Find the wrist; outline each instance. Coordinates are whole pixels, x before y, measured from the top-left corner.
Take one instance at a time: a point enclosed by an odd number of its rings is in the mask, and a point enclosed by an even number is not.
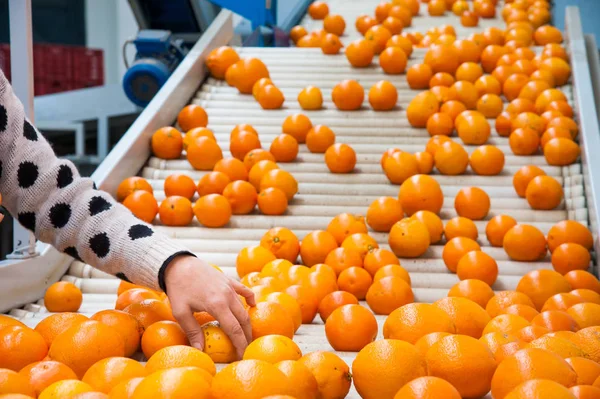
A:
[[[174,254],[167,258],[161,267],[158,274],[158,280],[160,288],[166,293],[166,282],[173,273],[174,270],[178,269],[178,265],[183,263],[190,258],[197,258],[193,253],[186,251],[182,251]]]

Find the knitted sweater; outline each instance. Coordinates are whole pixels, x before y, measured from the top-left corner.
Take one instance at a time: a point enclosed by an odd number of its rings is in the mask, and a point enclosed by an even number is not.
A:
[[[122,279],[155,289],[165,289],[163,278],[164,270],[171,260],[181,254],[191,254],[183,247],[154,230],[151,226],[134,217],[128,209],[114,201],[110,195],[96,189],[92,179],[81,177],[71,162],[57,158],[48,142],[25,117],[23,106],[15,95],[4,74],[0,70],[0,192],[3,198],[3,205],[24,227],[33,232],[40,241],[51,244],[60,251]]]

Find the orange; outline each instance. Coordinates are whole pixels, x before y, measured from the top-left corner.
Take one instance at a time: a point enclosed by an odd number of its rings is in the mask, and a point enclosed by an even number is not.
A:
[[[163,348],[159,350],[150,358],[146,364],[146,371],[150,374],[157,371],[181,367],[196,367],[202,369],[212,375],[216,374],[216,369],[213,361],[207,354],[197,349],[184,345],[176,345]]]
[[[367,253],[379,247],[377,241],[372,237],[365,233],[355,233],[345,238],[340,247],[351,249],[355,249],[359,251],[361,258],[365,257]]]
[[[404,73],[407,65],[407,56],[403,49],[399,47],[391,46],[382,51],[379,57],[379,64],[383,70],[387,74],[400,74]]]
[[[568,55],[564,47],[558,44],[554,43],[549,43],[544,46],[541,54],[542,58],[547,58],[556,57],[564,59],[566,61],[568,61]]]
[[[372,46],[375,54],[379,54],[385,49],[387,41],[392,37],[392,32],[382,25],[376,25],[371,27],[365,32],[364,37]]]
[[[337,290],[338,290],[337,280],[331,271],[328,272],[324,270],[317,271],[315,270],[308,274],[307,279],[306,285],[312,290],[317,303],[318,303],[328,294]]]
[[[356,18],[355,25],[355,27],[360,34],[364,35],[369,28],[378,24],[378,20],[377,19],[370,16],[364,14]]]
[[[181,133],[177,129],[170,127],[163,127],[154,133],[151,139],[151,146],[153,154],[157,157],[163,159],[176,159],[180,157],[183,147],[183,139]]]
[[[499,81],[495,77],[491,75],[483,75],[475,81],[475,86],[480,96],[485,94],[489,94],[500,95],[502,90],[501,89],[501,85]]]
[[[526,319],[520,316],[512,314],[501,314],[491,319],[488,323],[483,330],[482,335],[484,335],[493,332],[498,332],[506,334],[512,334],[517,335],[518,331],[524,328],[529,326],[530,324]]]
[[[469,11],[464,11],[461,16],[460,20],[462,25],[466,27],[473,27],[477,26],[479,21],[479,17],[476,13]]]
[[[91,320],[95,320],[113,328],[120,334],[124,342],[125,356],[131,356],[139,350],[141,336],[143,332],[143,328],[136,318],[126,312],[117,310],[106,310],[95,313],[91,318]]]
[[[221,172],[227,175],[230,181],[243,180],[248,180],[248,171],[245,166],[243,162],[235,158],[230,157],[228,158],[224,158],[218,161],[215,165],[213,170],[216,172]],[[183,194],[178,194],[174,193],[174,195],[181,195]]]
[[[543,46],[552,43],[558,44],[562,43],[563,39],[562,34],[560,30],[552,26],[548,25],[544,25],[536,29],[534,34],[534,38],[536,45]]]
[[[528,184],[536,177],[545,175],[545,172],[540,168],[536,166],[532,165],[528,165],[521,168],[516,172],[513,178],[513,185],[517,194],[521,197],[525,197]]]
[[[80,289],[70,282],[61,281],[53,284],[47,289],[44,298],[44,306],[51,312],[77,312],[82,302],[82,293]]]
[[[436,45],[432,45],[425,55],[424,63],[429,65],[434,73],[441,72],[446,72],[454,76],[454,75],[460,64],[458,51],[452,46]]]
[[[536,227],[529,225],[523,225],[517,224],[507,231],[503,240],[503,247],[504,249],[511,259],[519,261],[534,261],[542,259],[546,254],[546,240],[543,234]]]
[[[280,189],[275,187],[270,187],[272,188],[267,188],[259,192],[257,200],[259,210],[266,215],[282,215],[286,211],[288,204],[288,200],[285,192]]]
[[[599,315],[600,305],[593,303],[581,303],[571,306],[566,312],[574,319],[578,326],[582,329],[587,327],[598,326],[600,325]]]
[[[444,227],[440,218],[434,213],[430,211],[426,210],[422,210],[413,214],[410,218],[418,220],[425,224],[429,232],[430,240],[431,245],[440,241],[444,232]],[[367,268],[367,265],[365,261],[365,268]]]
[[[176,323],[168,320],[166,321],[160,321],[152,324],[144,331],[141,342],[142,350],[146,358],[150,358],[155,353],[164,347],[176,345],[189,345],[189,342],[182,328]]]
[[[483,77],[483,71],[480,65],[474,62],[463,62],[457,69],[455,75],[457,81],[467,81],[474,84],[482,75]]]
[[[230,183],[226,186],[223,192],[223,196],[227,199],[231,207],[232,214],[248,214],[253,210],[257,202],[257,193],[255,187],[246,181],[238,180]]]
[[[461,102],[469,109],[475,109],[476,107],[479,96],[474,84],[468,81],[462,80],[458,80],[449,88],[448,96],[450,100],[456,100]]]
[[[495,123],[495,129],[499,136],[504,137],[509,137],[512,132],[512,114],[506,111],[504,111],[496,118]]]
[[[54,339],[61,333],[71,327],[71,326],[80,324],[88,320],[88,318],[82,314],[72,313],[60,313],[51,315],[39,322],[35,329],[44,339],[49,347]],[[5,326],[0,325],[0,329]],[[25,325],[21,326],[25,328]]]
[[[486,306],[486,310],[491,317],[495,317],[501,314],[505,313],[504,310],[513,305],[518,304],[529,306],[534,308],[534,304],[528,296],[520,292],[512,291],[499,291],[494,297],[490,299]]]
[[[593,291],[600,294],[600,283],[597,277],[590,273],[586,271],[578,270],[574,270],[565,274],[565,277],[574,289],[588,289]]]
[[[440,185],[433,177],[426,175],[415,175],[405,180],[402,184],[400,188],[398,197],[402,208],[407,215],[411,216],[415,213],[421,210],[426,210],[436,214],[440,212],[443,204],[444,198]]]
[[[569,387],[569,391],[574,395],[576,399],[593,399],[600,395],[600,388],[594,386],[586,385],[578,385],[570,388]]]
[[[373,314],[365,308],[357,304],[348,304],[337,308],[326,318],[325,329],[327,340],[334,349],[338,351],[359,351],[365,346],[375,340],[378,329],[377,322]]]
[[[319,303],[313,289],[309,287],[295,284],[290,286],[286,288],[285,292],[295,298],[300,306],[302,315],[302,324],[310,324],[313,320],[317,313]]]
[[[39,396],[39,398],[44,399],[55,399],[69,397],[73,398],[79,395],[84,393],[93,392],[93,388],[87,384],[81,381],[74,379],[58,381],[48,386]]]
[[[40,361],[45,358],[48,352],[48,347],[42,335],[36,331],[27,327],[16,326],[6,326],[0,329],[0,368],[11,369],[9,370],[18,371],[27,365],[34,362]]]
[[[467,110],[465,105],[458,101],[454,100],[450,100],[445,102],[440,108],[440,112],[448,114],[451,118],[453,124],[458,115]]]
[[[201,224],[207,227],[222,227],[228,223],[232,213],[232,208],[230,203],[224,195],[216,194],[209,194],[198,199],[193,206],[193,211],[196,217]]]
[[[393,225],[401,219],[403,218],[403,212],[401,204],[397,199],[390,197],[381,197],[372,202],[367,211],[366,218],[367,223],[372,229],[376,231],[389,232]]]
[[[208,137],[200,137],[190,142],[187,147],[187,151],[186,155],[187,159],[194,169],[199,170],[212,170],[218,161],[223,158],[222,151],[216,141]]]
[[[17,399],[26,398],[37,397],[38,391],[34,389],[27,377],[8,369],[2,368],[0,371],[0,397],[4,398],[5,397]]]
[[[249,313],[252,330],[253,338],[256,339],[265,335],[278,334],[291,338],[293,337],[295,329],[294,322],[291,315],[287,313],[284,307],[275,302],[260,302],[254,307],[250,308]]]
[[[521,90],[518,97],[521,98],[525,98],[534,101],[538,96],[542,92],[547,89],[551,88],[550,84],[544,81],[536,80],[532,80],[525,85]]]
[[[543,149],[547,143],[551,140],[555,138],[562,138],[571,140],[572,136],[568,130],[560,127],[549,127],[543,134],[540,141],[540,144]],[[554,142],[555,146],[549,148],[550,152],[551,150],[560,148],[560,145],[555,145],[563,142]]]
[[[439,111],[439,103],[435,95],[430,91],[424,91],[413,98],[406,109],[406,112],[409,123],[414,127],[426,127],[427,121],[432,115]]]
[[[261,147],[260,139],[256,133],[249,130],[242,130],[237,133],[232,133],[231,136],[229,149],[231,154],[236,158],[240,160],[245,160],[244,164],[248,167],[245,157],[253,150],[260,149]],[[274,161],[274,157],[272,160]]]
[[[394,264],[399,265],[400,263],[398,259],[391,251],[385,249],[377,248],[370,251],[365,257],[363,266],[373,277],[380,268],[390,264]]]
[[[319,314],[324,323],[330,315],[337,309],[345,305],[355,304],[356,306],[358,303],[358,299],[352,294],[348,292],[344,291],[336,291],[327,295],[323,298],[319,304],[318,309]]]
[[[455,237],[447,242],[442,253],[442,257],[447,268],[452,272],[456,272],[459,261],[464,255],[471,251],[480,251],[481,249],[477,242],[467,237]]]
[[[299,147],[297,140],[293,136],[286,134],[282,134],[274,139],[270,147],[270,151],[273,155],[276,161],[281,162],[291,162],[296,159],[298,152]]]
[[[500,174],[504,167],[505,158],[503,152],[495,146],[485,145],[477,148],[470,154],[469,163],[474,172],[479,175],[490,176]]]
[[[328,148],[335,143],[335,135],[333,131],[328,127],[324,125],[316,125],[309,129],[306,135],[305,141],[309,150],[314,153],[325,153]]]
[[[535,339],[530,342],[529,347],[534,348],[538,348],[547,350],[560,356],[565,359],[570,357],[581,356],[585,356],[584,352],[574,343],[569,339],[553,336],[544,335],[544,336]]]
[[[461,297],[469,299],[481,306],[484,307],[494,295],[492,289],[486,284],[480,280],[470,279],[461,281],[453,286],[448,293],[448,297]]]
[[[0,329],[4,327],[12,326],[16,326],[25,327],[27,326],[15,318],[7,315],[1,314],[0,315]],[[43,334],[41,335],[44,335],[41,331],[37,331]],[[59,316],[61,315],[57,315],[55,316]]]
[[[132,396],[139,383],[145,378],[139,377],[137,378],[133,378],[122,382],[116,385],[109,393],[109,399],[130,399]]]
[[[314,2],[309,6],[308,11],[309,15],[314,19],[321,20],[325,18],[329,13],[329,9],[328,4],[322,1],[317,1],[315,2]]]
[[[429,375],[441,378],[451,383],[459,392],[462,397],[479,397],[485,395],[489,390],[496,366],[495,360],[489,349],[482,343],[474,338],[464,335],[451,335],[441,339],[428,350],[426,357],[427,367]]]
[[[593,239],[591,234],[587,227],[576,221],[566,220],[558,223],[551,228],[548,233],[548,249],[552,252],[561,244],[570,242],[579,244],[588,250],[592,248],[593,244]]]
[[[573,270],[588,270],[590,263],[590,254],[587,249],[580,245],[575,243],[564,243],[557,247],[552,254],[552,264],[555,270],[563,275]]]
[[[504,55],[506,50],[502,46],[493,44],[485,47],[481,54],[481,64],[485,73],[490,73],[496,68],[498,60]]]
[[[484,94],[477,102],[476,108],[478,112],[479,112],[487,118],[493,119],[498,117],[502,113],[503,105],[502,99],[498,95],[492,94]]]
[[[197,187],[198,191],[200,197],[211,194],[222,194],[226,186],[230,183],[230,179],[225,173],[219,172],[210,172],[204,175],[203,175],[199,182]]]
[[[55,382],[63,380],[70,380],[77,379],[77,377],[73,371],[67,366],[61,363],[53,361],[41,361],[39,362],[31,363],[19,371],[19,375],[25,377],[26,381],[22,382],[18,385],[22,386],[23,392],[31,386],[35,392],[34,396],[38,396],[47,387]],[[2,383],[0,383],[0,392],[2,392]],[[2,372],[0,372],[0,380],[2,380]]]
[[[256,58],[245,58],[238,61],[232,65],[227,69],[225,77],[228,84],[237,88],[241,93],[248,94],[252,93],[253,84],[262,78],[269,78],[269,73],[267,68],[262,61]]]
[[[459,399],[461,398],[460,394],[454,386],[448,382],[438,377],[425,376],[414,379],[403,386],[394,397],[394,399],[415,399],[436,398]]]
[[[539,69],[543,70],[547,70],[553,74],[555,78],[555,82],[557,86],[561,86],[565,85],[568,81],[571,75],[571,69],[569,65],[566,61],[561,58],[556,57],[544,58],[540,63]]]
[[[402,277],[391,276],[380,279],[374,282],[369,289],[366,296],[367,303],[374,313],[379,314],[389,314],[399,307],[414,301],[414,296],[411,287]]]
[[[299,399],[309,399],[317,397],[318,391],[318,384],[316,378],[309,369],[298,361],[286,360],[274,364],[276,367],[293,382],[290,386],[291,392],[294,396],[284,396],[268,397],[275,399],[279,398],[284,399],[294,398]]]
[[[364,100],[364,89],[356,80],[345,80],[335,85],[332,91],[332,100],[337,108],[343,111],[356,110],[360,108]]]
[[[454,323],[451,318],[444,310],[429,304],[419,303],[411,303],[400,307],[390,313],[385,322],[383,328],[383,334],[386,339],[399,339],[413,344],[422,337],[433,332],[445,332],[453,334],[456,330]]]
[[[304,27],[299,25],[295,25],[290,31],[290,38],[296,43],[299,39],[308,34],[308,33]]]
[[[192,208],[192,204],[189,199],[179,196],[171,196],[162,201],[159,208],[159,217],[162,223],[167,226],[185,226],[191,223],[194,216]]]
[[[410,88],[414,90],[421,89],[425,89],[429,87],[429,82],[433,75],[432,69],[429,65],[425,64],[415,64],[408,68],[406,72],[406,78]]]
[[[486,192],[479,188],[475,187],[468,187],[460,190],[456,196],[455,199],[454,205],[458,215],[474,220],[483,220],[487,215],[490,208],[490,199]]]
[[[245,360],[259,360],[274,364],[286,360],[297,360],[301,358],[302,352],[295,342],[286,336],[278,335],[267,335],[255,339],[245,350],[243,358]]]
[[[446,10],[446,4],[445,0],[430,0],[428,6],[428,12],[430,16],[443,16]]]
[[[496,398],[510,397],[509,393],[520,384],[531,379],[548,379],[567,387],[575,385],[577,376],[568,363],[557,355],[546,350],[535,348],[521,349],[513,355],[504,359],[498,366],[491,385],[492,395]]]
[[[144,329],[155,322],[163,320],[174,320],[169,304],[161,300],[147,299],[140,302],[133,303],[124,309],[125,312],[133,316],[141,324]]]
[[[201,127],[206,127],[208,123],[208,116],[205,110],[201,107],[195,104],[190,104],[182,109],[179,113],[177,118],[177,122],[180,127],[182,131],[187,132],[194,128]]]
[[[296,43],[297,47],[304,47],[311,48],[309,47],[315,48],[319,48],[321,43],[321,39],[320,35],[316,32],[313,31],[306,35],[300,38]]]
[[[284,170],[280,169],[276,169],[268,171],[261,180],[260,185],[260,191],[273,187],[281,189],[286,194],[288,201],[292,199],[298,190],[298,184],[295,178],[288,172]]]
[[[588,358],[598,363],[600,360],[600,327],[596,326],[588,327],[580,330],[576,333],[576,337],[574,338],[574,342],[579,345],[582,350],[586,353]],[[599,383],[597,378],[593,385],[598,387]]]
[[[445,142],[449,142],[453,140],[447,136],[440,135],[436,135],[438,136],[431,137],[427,142],[425,150],[427,152],[434,156],[437,151]]]
[[[210,324],[202,326],[202,330],[204,337],[204,351],[214,362],[223,363],[230,363],[237,360],[237,353],[230,339],[221,328]]]
[[[331,250],[327,255],[324,261],[325,264],[331,267],[337,276],[344,270],[350,267],[363,267],[363,257],[361,253],[358,249],[354,248],[345,248],[339,247]]]
[[[434,157],[434,163],[439,172],[444,175],[456,175],[464,173],[468,165],[469,160],[468,158],[468,154],[462,145],[459,144],[452,141],[448,141],[443,143],[435,152]]]
[[[402,49],[405,54],[407,58],[410,57],[413,51],[413,45],[411,41],[407,38],[401,35],[396,34],[389,39],[386,44],[386,48],[393,47],[397,47]],[[391,9],[395,11],[397,10],[397,18],[403,20],[401,19],[405,17],[400,17],[400,14],[402,14],[404,9],[400,7],[396,6]]]
[[[268,249],[261,245],[262,246],[254,246],[243,248],[238,255],[236,261],[236,269],[239,276],[243,277],[252,272],[260,272],[266,264],[276,259],[275,255]]]
[[[512,130],[515,131],[520,128],[523,129],[529,129],[535,131],[539,135],[541,135],[545,129],[543,121],[541,117],[536,114],[532,112],[524,112],[517,115],[513,118],[512,125]]]
[[[433,169],[433,156],[429,153],[425,151],[420,152],[416,152],[414,155],[416,160],[418,164],[418,170],[419,174],[430,174]]]
[[[450,240],[455,237],[466,237],[477,241],[478,236],[478,232],[477,228],[475,224],[472,220],[462,217],[456,217],[449,220],[444,228],[444,233],[446,240]]]
[[[366,270],[361,267],[354,266],[342,271],[337,279],[337,283],[340,289],[350,293],[360,300],[364,300],[367,292],[373,281],[371,275]]]
[[[565,138],[553,138],[547,142],[543,148],[544,155],[546,160],[549,165],[558,166],[566,166],[574,163],[579,157],[581,151],[578,145],[572,140]]]
[[[496,281],[498,274],[498,267],[495,260],[490,256],[483,252],[479,251],[471,251],[460,258],[457,267],[457,274],[460,280],[471,279],[479,279],[491,286]]]
[[[217,79],[224,79],[227,68],[232,65],[240,59],[238,53],[232,48],[228,46],[222,46],[212,50],[207,57],[205,63],[211,73],[211,75]]]
[[[567,313],[563,311],[555,310],[548,310],[550,311],[545,311],[536,316],[532,320],[532,325],[544,327],[553,332],[562,331],[571,331],[575,332],[579,329],[574,319]]]
[[[491,352],[496,353],[500,347],[508,343],[520,342],[519,338],[515,335],[498,332],[492,332],[483,335],[479,340],[489,348]]]
[[[63,363],[69,367],[81,378],[90,367],[99,360],[113,356],[123,356],[125,352],[123,339],[117,330],[102,323],[91,320],[71,327],[56,337],[53,342],[48,353],[49,358]]]
[[[344,32],[346,25],[344,18],[342,16],[335,14],[328,14],[324,19],[323,26],[324,30],[329,33],[334,34],[340,37]]]
[[[261,148],[256,148],[251,150],[243,157],[243,161],[246,168],[249,172],[253,166],[263,160],[267,160],[275,163],[275,158],[270,152],[265,150]]]
[[[384,80],[378,82],[369,89],[368,100],[372,108],[377,111],[385,111],[392,110],[396,105],[398,96],[396,87],[388,81]],[[400,50],[396,50],[402,54],[404,53]]]
[[[170,175],[165,179],[164,186],[164,192],[167,197],[174,196],[181,196],[191,200],[196,192],[196,186],[192,178],[184,174],[176,173]]]
[[[563,198],[563,193],[562,186],[555,178],[548,176],[537,176],[529,182],[526,191],[526,198],[531,208],[541,210],[549,210],[554,209],[559,206]]]
[[[368,231],[364,218],[362,216],[354,215],[347,213],[342,213],[333,218],[326,229],[335,239],[338,245],[341,245],[344,240],[349,236],[356,233],[367,233]]]
[[[370,42],[364,39],[359,39],[352,42],[346,47],[345,52],[346,57],[351,65],[351,66],[356,67],[365,67],[370,66],[374,56],[374,49]]]
[[[147,373],[144,366],[135,360],[121,357],[111,357],[99,361],[90,367],[82,379],[83,382],[89,384],[94,390],[105,393],[109,393],[114,386],[124,381],[134,378],[145,377]]]
[[[571,357],[565,359],[568,364],[572,367],[577,374],[577,385],[593,385],[594,381],[600,376],[600,365],[594,361],[583,357]]]
[[[437,112],[430,116],[427,121],[426,126],[428,133],[432,136],[438,135],[451,136],[454,130],[454,122],[450,115],[446,113],[441,112]]]
[[[273,83],[271,79],[267,78],[262,78],[257,81],[254,84],[252,88],[252,93],[254,98],[258,101],[259,96],[267,85],[272,85]]]
[[[542,269],[528,272],[527,274],[522,277],[517,286],[517,291],[521,292],[530,297],[538,310],[541,309],[546,300],[555,294],[563,292],[569,292],[572,288],[567,279],[555,271]],[[527,239],[530,250],[532,250],[533,244],[531,239]],[[505,237],[505,247],[507,240]]]
[[[531,322],[535,316],[536,316],[540,313],[531,306],[523,304],[516,304],[506,307],[501,310],[501,314],[512,314],[523,317],[528,321]]]
[[[570,292],[570,294],[572,294],[580,298],[585,302],[595,303],[600,304],[600,294],[590,289],[586,289],[582,288],[584,289],[576,289]],[[573,285],[572,281],[571,284]]]
[[[333,235],[326,231],[318,230],[307,234],[301,242],[300,253],[303,263],[307,266],[311,266],[320,263],[325,263],[325,259],[329,253],[337,247],[337,243]]]
[[[556,111],[569,118],[573,118],[573,110],[571,106],[566,101],[562,100],[557,100],[559,101],[553,101],[546,107],[546,111]]]
[[[510,216],[504,215],[497,215],[491,219],[486,226],[486,236],[491,245],[497,247],[501,247],[503,244],[503,240],[506,233],[513,227],[517,224],[516,220]]]
[[[280,89],[273,85],[267,85],[260,91],[259,91],[257,100],[263,109],[267,109],[269,110],[282,108],[281,107],[285,99],[283,94]]]
[[[510,342],[502,345],[495,351],[494,356],[497,364],[498,364],[507,357],[511,356],[519,350],[524,349],[528,347],[528,343],[524,341],[518,341],[514,342]]]
[[[123,205],[129,209],[137,218],[147,223],[152,223],[158,212],[158,205],[154,196],[148,192],[139,190],[132,193],[123,201]]]
[[[404,280],[407,284],[411,285],[411,281],[409,273],[403,267],[398,264],[389,264],[382,267],[377,271],[373,277],[373,281],[376,282],[386,277],[399,277]]]
[[[554,398],[575,398],[571,391],[564,386],[558,383],[548,379],[537,379],[533,380],[529,380],[522,383],[517,386],[505,397],[508,399],[516,399],[528,397],[528,398],[532,397],[547,398],[549,399]]]
[[[350,173],[354,169],[356,162],[356,153],[349,145],[337,143],[330,146],[325,152],[325,161],[328,168],[332,173]]]
[[[355,387],[360,396],[365,399],[388,398],[393,398],[400,388],[416,378],[427,376],[427,371],[424,357],[420,354],[414,346],[404,341],[391,339],[382,339],[374,342],[364,347],[358,354],[352,364],[352,371]],[[400,362],[394,360],[401,357],[404,361]]]
[[[384,161],[383,169],[386,176],[393,184],[401,184],[408,178],[417,174],[418,172],[418,164],[415,156],[409,153],[401,151],[396,151]]]
[[[299,253],[299,241],[295,234],[289,229],[282,227],[275,227],[266,232],[261,239],[260,245],[273,253],[278,258],[286,259],[291,262],[295,262]]]
[[[176,397],[184,399],[196,397],[204,399],[210,398],[210,384],[212,376],[205,371],[197,367],[178,367],[167,370],[159,370],[145,377],[137,386],[131,398],[136,399],[153,396],[162,398],[171,397]]]
[[[261,160],[254,164],[251,168],[249,172],[249,182],[258,190],[260,187],[260,182],[266,173],[274,169],[279,169],[278,165],[273,161],[269,160]],[[215,192],[218,194],[222,194],[224,188],[230,181],[226,180],[220,192]]]
[[[297,362],[310,370],[315,377],[317,381],[319,397],[326,398],[342,398],[346,396],[350,389],[352,378],[349,368],[344,361],[331,352],[317,351],[305,355]]]
[[[431,241],[427,225],[419,220],[407,218],[394,224],[391,229],[388,238],[388,242],[395,255],[399,257],[414,258],[418,257],[424,254],[429,247]]]

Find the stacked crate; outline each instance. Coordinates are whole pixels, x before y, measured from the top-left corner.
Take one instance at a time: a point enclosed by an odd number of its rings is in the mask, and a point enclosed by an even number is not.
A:
[[[103,50],[89,49],[84,47],[43,44],[34,44],[33,49],[34,79],[35,95],[43,95],[90,87],[100,86],[104,84]],[[0,44],[0,68],[10,81],[11,76],[10,69],[10,46],[6,44]]]

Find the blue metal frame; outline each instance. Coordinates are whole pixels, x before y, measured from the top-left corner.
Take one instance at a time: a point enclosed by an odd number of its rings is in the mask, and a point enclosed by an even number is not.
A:
[[[275,26],[277,23],[277,0],[209,0],[213,3],[221,7],[232,11],[251,21],[253,29],[255,29],[261,26]]]

